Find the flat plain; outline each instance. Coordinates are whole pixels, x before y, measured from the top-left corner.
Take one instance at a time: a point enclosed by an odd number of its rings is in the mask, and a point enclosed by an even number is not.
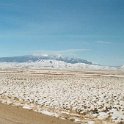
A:
[[[110,123],[124,123],[124,71],[95,71],[87,70],[83,71],[69,70],[49,70],[51,69],[43,70],[27,69],[23,70],[13,69],[5,70],[5,69],[0,71],[0,99],[1,103],[0,107],[5,109],[0,109],[0,121],[5,121],[7,122],[2,124],[21,124],[36,123],[34,124],[51,123],[51,117],[54,121],[54,124],[78,123],[82,124],[85,123],[91,124]],[[17,111],[17,113],[21,113],[27,116],[22,116],[18,115],[9,115],[15,111]],[[21,121],[17,122],[16,121],[21,116]],[[30,120],[35,120],[36,120],[37,117],[39,121],[34,122]],[[33,119],[33,116],[38,115],[35,119]],[[8,117],[13,121],[9,122]],[[47,121],[45,123],[43,118]]]

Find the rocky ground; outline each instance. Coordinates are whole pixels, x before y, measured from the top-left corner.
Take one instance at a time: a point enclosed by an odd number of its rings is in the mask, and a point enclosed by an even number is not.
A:
[[[102,72],[91,72],[89,71],[85,72],[71,71],[43,70],[10,70],[4,71],[0,70],[0,102],[10,105],[20,106],[26,109],[33,110],[37,112],[64,119],[67,119],[74,122],[81,123],[85,123],[94,124],[99,122],[118,123],[124,123],[124,73]]]

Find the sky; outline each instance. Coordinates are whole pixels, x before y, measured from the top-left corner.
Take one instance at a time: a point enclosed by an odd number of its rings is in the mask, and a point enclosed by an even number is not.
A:
[[[98,64],[116,66],[124,65],[124,0],[0,0],[0,57],[9,56],[17,56],[35,54],[50,54],[48,53],[60,54],[68,56],[80,57],[88,60]]]

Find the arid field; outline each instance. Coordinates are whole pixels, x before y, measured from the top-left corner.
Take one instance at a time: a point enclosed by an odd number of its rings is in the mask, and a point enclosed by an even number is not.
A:
[[[27,113],[27,110],[23,110],[22,108],[26,109],[30,112],[38,112],[39,117],[41,114],[41,119],[45,115],[51,116],[55,119],[62,119],[63,124],[69,123],[90,124],[98,124],[124,123],[124,72],[118,71],[84,71],[62,70],[32,70],[24,69],[26,70],[11,69],[7,70],[3,69],[5,70],[0,70],[0,101],[2,104],[6,104],[10,106],[18,106],[18,109],[22,109],[22,113]],[[26,124],[31,123],[29,119],[29,122],[24,121],[22,124]],[[9,114],[9,112],[13,111],[14,107],[10,107],[11,111],[7,110]],[[39,118],[39,124],[44,123]],[[55,121],[54,124],[58,124],[61,122]],[[0,114],[0,121],[2,118],[2,114]],[[14,118],[10,116],[11,120],[14,120]],[[30,113],[28,117],[32,116]],[[7,124],[11,124],[11,123],[4,123]],[[6,108],[6,106],[2,105],[3,106]],[[16,124],[17,123],[12,123],[12,124]],[[32,122],[33,124],[36,122]],[[23,121],[23,116],[22,119]],[[0,110],[2,112],[4,112]]]

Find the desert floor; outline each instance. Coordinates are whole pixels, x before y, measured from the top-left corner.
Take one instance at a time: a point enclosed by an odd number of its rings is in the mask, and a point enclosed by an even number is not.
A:
[[[65,70],[32,70],[26,69],[24,70],[12,69],[10,70],[0,70],[0,103],[1,101],[0,108],[0,124],[70,124],[74,123],[85,124],[105,124],[120,123],[124,123],[124,72],[118,71],[93,71],[87,70],[83,71]]]

